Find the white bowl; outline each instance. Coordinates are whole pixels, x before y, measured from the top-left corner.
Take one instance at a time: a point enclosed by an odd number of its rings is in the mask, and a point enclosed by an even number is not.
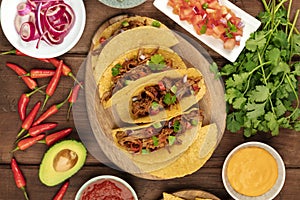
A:
[[[64,0],[64,2],[71,6],[74,11],[75,15],[75,21],[74,25],[62,43],[57,45],[50,45],[43,41],[41,41],[37,49],[36,46],[38,40],[34,40],[29,42],[23,42],[20,36],[15,29],[14,20],[17,13],[17,5],[23,0],[2,0],[1,7],[1,24],[4,34],[8,40],[15,48],[28,55],[37,58],[50,58],[59,56],[65,53],[74,47],[80,39],[84,29],[86,21],[86,15],[85,8],[84,4],[82,0],[78,0],[74,1],[70,0]]]
[[[127,182],[120,178],[115,176],[109,175],[102,175],[95,177],[89,180],[81,186],[81,187],[78,191],[75,197],[75,200],[80,200],[80,198],[84,190],[90,185],[100,180],[113,180],[118,182],[122,184],[127,188],[129,189],[133,196],[134,200],[138,200],[137,194],[136,194],[134,190]]]
[[[278,195],[282,188],[284,184],[286,175],[284,162],[283,161],[281,157],[276,150],[269,146],[269,145],[259,142],[248,142],[240,145],[233,149],[228,155],[223,165],[222,173],[222,177],[223,183],[227,191],[234,199],[239,200],[260,200],[273,199]],[[226,172],[227,170],[228,163],[231,157],[239,150],[248,147],[257,147],[262,148],[270,153],[275,159],[277,163],[278,169],[278,177],[275,184],[274,185],[269,191],[262,195],[254,197],[246,196],[241,194],[234,190],[229,181],[228,180]]]

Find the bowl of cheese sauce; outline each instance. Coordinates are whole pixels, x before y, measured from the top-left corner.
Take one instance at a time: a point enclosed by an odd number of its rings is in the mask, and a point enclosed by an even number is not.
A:
[[[235,199],[244,200],[259,200],[272,199],[278,195],[284,184],[285,180],[285,168],[284,163],[277,151],[268,145],[260,142],[248,142],[238,146],[231,151],[225,160],[222,171],[222,177],[224,185],[229,194]]]

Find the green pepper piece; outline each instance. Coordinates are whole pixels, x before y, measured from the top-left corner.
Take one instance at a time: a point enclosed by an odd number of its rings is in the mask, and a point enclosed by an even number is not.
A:
[[[161,23],[160,22],[155,20],[156,21],[153,21],[151,25],[154,27],[160,27],[161,25]]]
[[[172,135],[168,136],[168,142],[170,146],[173,145],[176,139],[176,137],[174,136],[170,136]]]

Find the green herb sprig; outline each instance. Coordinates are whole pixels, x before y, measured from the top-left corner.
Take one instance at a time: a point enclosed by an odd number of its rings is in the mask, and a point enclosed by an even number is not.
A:
[[[279,134],[280,128],[287,128],[300,131],[299,85],[300,67],[300,63],[299,59],[300,53],[300,37],[299,32],[295,27],[299,14],[299,8],[296,12],[294,20],[290,21],[291,0],[287,10],[283,4],[288,0],[279,0],[278,4],[275,0],[271,0],[268,4],[265,0],[261,0],[266,10],[257,16],[262,21],[261,29],[252,34],[246,43],[246,47],[238,58],[236,62],[224,66],[221,71],[221,75],[225,78],[226,100],[231,107],[227,119],[227,129],[232,132],[236,132],[243,129],[245,137],[253,136],[258,132],[270,132],[274,136]]]

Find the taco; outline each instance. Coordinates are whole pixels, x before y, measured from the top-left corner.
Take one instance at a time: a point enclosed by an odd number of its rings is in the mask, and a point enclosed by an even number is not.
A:
[[[218,130],[217,125],[213,123],[199,128],[197,137],[193,143],[189,147],[176,161],[166,167],[156,171],[150,172],[150,174],[159,178],[167,179],[176,178],[182,177],[193,173],[201,168],[211,156],[216,146],[217,142]],[[206,143],[209,141],[215,145],[212,146],[206,146]],[[205,157],[200,157],[201,153],[203,155],[202,151],[206,152]]]
[[[201,111],[197,108],[194,108],[181,115],[176,116],[169,120],[155,122],[150,124],[139,126],[115,129],[111,132],[115,143],[122,151],[126,152],[139,167],[143,166],[143,163],[150,165],[159,164],[171,160],[185,151],[193,142],[197,136],[199,128],[202,124],[203,118]],[[155,170],[161,168],[158,166],[151,168],[145,167],[140,170],[144,172],[149,171],[149,169]]]
[[[164,25],[158,21],[152,18],[137,16],[132,17],[124,18],[114,23],[113,23],[103,30],[103,28],[100,28],[95,35],[93,39],[91,58],[91,65],[93,70],[95,81],[98,82],[102,74],[106,67],[126,51],[145,45],[153,45],[170,47],[176,45],[178,41],[175,35]]]
[[[107,103],[108,106],[113,105],[113,112],[119,117],[121,121],[128,123],[147,123],[159,120],[165,120],[181,114],[186,110],[199,101],[203,97],[206,92],[206,87],[201,72],[194,68],[171,70],[156,74],[152,74],[146,77],[133,82],[130,87],[122,89],[111,98]]]
[[[128,87],[135,81],[150,74],[157,73],[168,70],[173,69],[185,69],[186,66],[182,59],[175,52],[168,48],[162,48],[150,46],[147,46],[135,49],[134,49],[127,52],[121,56],[109,65],[104,72],[98,84],[99,94],[101,102],[105,103],[111,98],[113,94],[125,87]]]

